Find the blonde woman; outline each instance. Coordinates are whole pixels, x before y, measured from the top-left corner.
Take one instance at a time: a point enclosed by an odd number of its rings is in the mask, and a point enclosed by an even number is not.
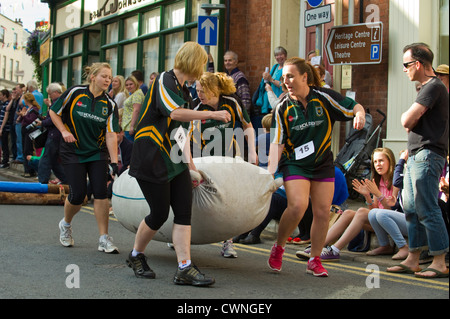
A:
[[[125,137],[131,141],[134,141],[135,130],[138,118],[142,105],[144,101],[145,97],[142,91],[139,87],[139,84],[137,80],[134,76],[129,76],[125,82],[125,86],[127,90],[131,95],[125,100],[124,105],[124,109],[122,117],[122,121],[121,125],[125,133]]]
[[[112,74],[111,67],[106,63],[95,63],[85,69],[85,75],[88,81],[88,85],[76,85],[69,89],[54,103],[49,112],[54,125],[58,128],[62,135],[60,154],[68,182],[70,186],[70,193],[66,200],[64,207],[64,218],[59,222],[60,236],[60,241],[63,246],[69,247],[74,245],[71,222],[74,217],[80,210],[87,192],[87,176],[91,184],[94,198],[94,210],[100,235],[98,250],[108,253],[118,253],[118,249],[112,242],[112,238],[108,235],[109,203],[107,196],[107,177],[108,159],[109,157],[114,174],[118,173],[117,135],[119,131],[117,105],[106,92],[112,80]]]
[[[112,80],[111,88],[112,86],[112,88],[108,94],[116,103],[119,110],[120,111],[123,107],[123,105],[125,101],[129,96],[129,92],[127,90],[125,86],[125,78],[120,75],[116,75]]]
[[[178,144],[183,144],[181,140],[174,141],[174,132],[186,131],[191,120],[217,120],[227,123],[231,118],[227,111],[195,111],[190,109],[190,94],[185,84],[187,80],[194,81],[199,78],[202,74],[208,59],[206,51],[195,42],[187,42],[178,50],[175,60],[174,69],[163,73],[156,78],[147,94],[137,126],[129,174],[135,177],[150,207],[150,214],[141,222],[136,234],[134,246],[128,257],[127,263],[134,271],[136,277],[151,279],[156,277],[154,271],[148,266],[144,252],[147,246],[158,230],[166,222],[171,206],[174,214],[174,224],[172,234],[172,238],[178,261],[178,265],[174,279],[174,284],[185,284],[197,286],[207,286],[213,284],[216,280],[201,273],[192,263],[190,254],[191,224],[192,183],[187,164],[183,161],[173,161],[170,155],[173,148],[177,147],[176,152],[181,148]],[[190,168],[196,170],[189,155],[189,145],[184,138],[186,161],[190,161]]]

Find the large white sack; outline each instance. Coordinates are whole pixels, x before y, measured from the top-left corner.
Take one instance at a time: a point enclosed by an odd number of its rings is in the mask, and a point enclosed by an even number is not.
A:
[[[213,157],[194,158],[194,163],[204,178],[204,183],[193,190],[192,222],[192,231],[191,240],[192,244],[203,244],[219,242],[253,229],[261,223],[269,210],[272,194],[282,183],[281,179],[274,181],[273,177],[265,170],[259,167],[248,163],[239,158]],[[135,233],[141,222],[150,210],[135,178],[128,175],[127,170],[113,183],[113,192],[112,203],[114,214],[122,225],[129,230]],[[166,242],[172,242],[173,213],[170,209],[169,219],[155,235],[154,240]],[[192,179],[199,178],[195,174],[191,171]]]

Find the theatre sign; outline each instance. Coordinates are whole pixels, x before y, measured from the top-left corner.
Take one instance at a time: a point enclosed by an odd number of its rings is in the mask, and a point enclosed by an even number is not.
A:
[[[379,64],[382,60],[382,35],[383,27],[382,22],[376,22],[374,23],[369,23],[349,25],[339,26],[333,27],[330,31],[326,44],[326,52],[328,57],[329,63],[333,65],[356,64]]]

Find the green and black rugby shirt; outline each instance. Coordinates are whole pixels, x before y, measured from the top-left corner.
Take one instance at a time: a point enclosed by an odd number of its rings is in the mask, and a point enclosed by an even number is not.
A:
[[[176,143],[175,136],[182,130],[186,142],[189,122],[184,122],[176,121],[170,118],[170,114],[175,110],[179,108],[190,108],[190,104],[191,100],[189,91],[186,87],[179,84],[173,70],[163,73],[155,79],[143,102],[136,130],[132,156],[130,166],[129,175],[149,182],[162,184],[170,181],[175,177],[188,168],[182,157],[181,147]]]
[[[347,121],[353,119],[354,115],[353,108],[357,104],[353,99],[345,97],[330,89],[315,87],[310,87],[310,92],[306,98],[307,102],[306,108],[298,101],[291,99],[289,95],[285,96],[276,107],[272,121],[271,142],[277,144],[284,144],[284,149],[279,164],[279,169],[283,171],[284,177],[298,175],[313,179],[329,178],[334,177],[333,156],[331,150],[331,137],[335,121]]]
[[[61,143],[60,153],[63,163],[67,164],[78,163],[82,163],[99,160],[107,160],[109,155],[106,144],[106,133],[113,132],[119,132],[119,120],[117,107],[115,102],[105,93],[96,98],[91,93],[88,85],[78,85],[70,88],[52,105],[51,110],[61,117],[66,129],[78,140],[74,143]]]
[[[208,155],[215,156],[229,156],[234,157],[236,153],[236,141],[233,133],[237,123],[249,125],[251,122],[247,112],[241,105],[240,99],[235,95],[227,96],[223,95],[219,97],[219,104],[217,111],[227,110],[231,116],[231,121],[227,123],[212,119],[192,121],[190,129],[193,145],[193,158],[197,154],[196,150],[199,149],[202,151],[202,156]],[[201,111],[216,111],[211,106],[201,103],[199,99],[194,99],[194,110]],[[216,138],[220,138],[220,141],[216,141]]]

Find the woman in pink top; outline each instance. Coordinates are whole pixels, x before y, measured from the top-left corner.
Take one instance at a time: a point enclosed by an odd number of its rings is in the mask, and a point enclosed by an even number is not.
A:
[[[373,231],[368,219],[368,214],[371,209],[376,208],[384,208],[389,209],[396,204],[396,200],[399,189],[393,186],[393,176],[396,162],[393,152],[388,148],[378,148],[373,151],[371,161],[372,180],[367,179],[363,180],[352,180],[353,188],[365,198],[365,203],[368,207],[361,207],[356,212],[352,210],[346,210],[334,225],[328,231],[325,243],[328,244],[336,241],[336,243],[323,249],[321,256],[322,261],[340,261],[340,250],[344,248],[362,229]],[[304,251],[295,253],[300,258],[306,258],[309,253],[308,248]]]

